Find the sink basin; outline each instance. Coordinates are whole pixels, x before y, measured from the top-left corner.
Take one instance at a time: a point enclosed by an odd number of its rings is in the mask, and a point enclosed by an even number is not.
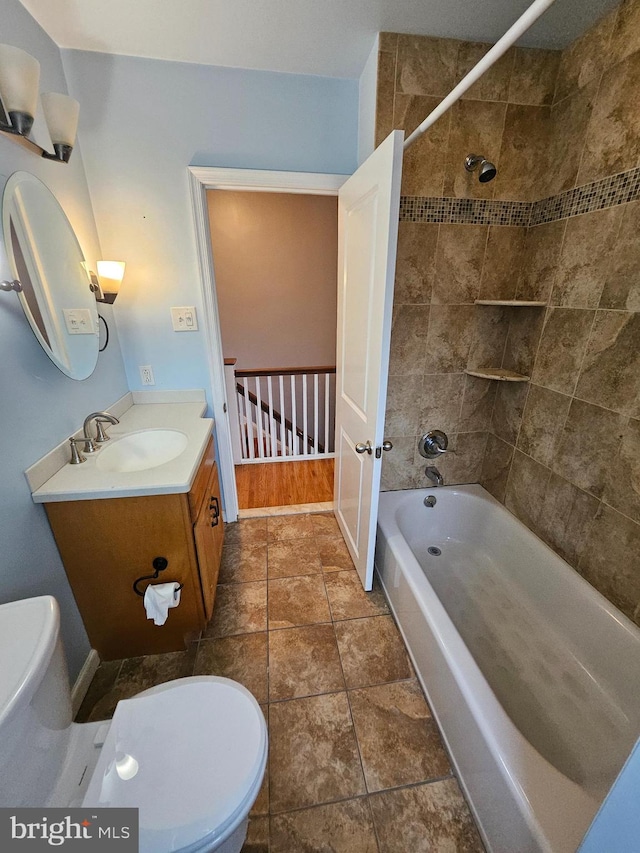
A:
[[[132,433],[111,442],[99,452],[96,462],[97,468],[105,472],[134,472],[158,467],[176,458],[186,449],[188,442],[187,436],[181,431],[169,429],[150,429]]]

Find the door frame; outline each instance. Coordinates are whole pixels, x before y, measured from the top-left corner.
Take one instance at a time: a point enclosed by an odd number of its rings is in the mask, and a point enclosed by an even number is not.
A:
[[[204,334],[217,446],[217,457],[222,488],[225,517],[226,522],[237,520],[239,510],[229,422],[228,418],[223,356],[217,294],[208,214],[207,193],[210,189],[337,196],[339,188],[351,176],[344,174],[314,173],[189,166],[188,171],[198,262],[200,291],[204,313],[202,326]]]

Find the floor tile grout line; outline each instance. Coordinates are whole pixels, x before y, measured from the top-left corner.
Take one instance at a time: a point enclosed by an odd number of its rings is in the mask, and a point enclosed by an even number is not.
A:
[[[273,818],[331,805],[347,802],[353,800],[369,800],[373,797],[391,792],[395,792],[403,790],[409,790],[453,779],[457,781],[455,774],[451,773],[446,775],[436,777],[426,780],[364,793],[306,805],[269,813],[269,817]]]

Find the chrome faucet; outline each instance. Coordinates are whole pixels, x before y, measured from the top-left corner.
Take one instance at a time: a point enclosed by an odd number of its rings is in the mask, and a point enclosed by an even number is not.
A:
[[[98,449],[95,444],[101,444],[111,439],[104,431],[102,424],[106,422],[113,424],[118,424],[119,420],[107,412],[99,411],[90,414],[85,419],[83,427],[85,445],[84,450],[85,453],[93,453]],[[95,421],[97,434],[95,439],[90,435],[89,428],[91,421]]]
[[[425,469],[425,474],[428,479],[436,486],[440,486],[444,485],[444,480],[441,474],[438,469],[434,466],[427,466]]]

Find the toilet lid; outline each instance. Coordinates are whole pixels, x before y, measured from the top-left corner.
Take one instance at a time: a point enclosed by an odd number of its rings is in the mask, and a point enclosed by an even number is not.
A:
[[[266,747],[266,725],[260,708],[253,696],[243,686],[223,677],[179,679],[150,693],[119,702],[83,802],[83,806],[106,807],[139,807],[141,849],[160,853],[182,849],[211,834],[213,840],[223,834],[243,808],[248,812],[247,795],[256,784],[264,766]]]

